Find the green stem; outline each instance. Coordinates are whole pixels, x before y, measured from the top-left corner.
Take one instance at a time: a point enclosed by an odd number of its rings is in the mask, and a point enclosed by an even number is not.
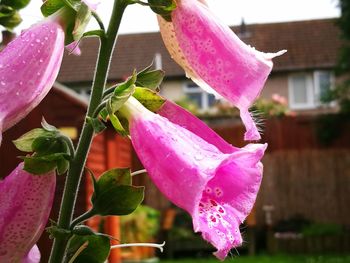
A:
[[[101,30],[105,31],[105,28],[103,23],[101,19],[96,12],[92,11],[92,15],[95,19],[99,26]]]
[[[90,209],[90,210],[81,215],[73,220],[71,224],[70,229],[72,229],[77,225],[80,223],[84,222],[90,218],[96,215],[95,211],[92,209]]]
[[[58,220],[58,227],[65,229],[69,229],[71,223],[79,186],[83,172],[83,170],[91,143],[93,135],[93,128],[87,123],[85,117],[85,121],[79,141],[75,156],[71,163],[70,169],[67,176]],[[115,0],[111,18],[105,38],[101,38],[101,42],[98,60],[92,88],[92,92],[88,109],[87,116],[91,117],[101,102],[104,88],[106,84],[110,63],[116,40],[117,34],[123,14],[127,4],[124,0]],[[68,240],[62,237],[57,237],[54,241],[49,262],[52,263],[62,263],[65,256],[65,252]]]

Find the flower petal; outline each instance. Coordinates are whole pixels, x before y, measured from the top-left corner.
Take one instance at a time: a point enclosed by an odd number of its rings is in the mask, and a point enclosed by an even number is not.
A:
[[[37,106],[50,90],[57,76],[62,60],[64,48],[64,32],[61,26],[58,22],[48,18],[42,22],[31,27],[10,43],[0,54],[0,132],[5,131],[14,125],[28,114],[33,108]]]
[[[44,175],[36,176],[23,171],[23,163],[21,163],[13,172],[2,181],[0,181],[0,262],[17,262],[25,257],[38,240],[44,229],[50,213],[55,191],[56,177],[54,171]]]
[[[146,119],[135,118],[130,125],[130,131],[132,143],[139,158],[153,181],[164,195],[175,204],[192,214],[196,208],[196,204],[201,200],[202,191],[207,183],[213,176],[213,169],[220,164],[223,159],[222,153],[214,146],[206,142],[201,138],[190,132],[184,128],[170,122],[164,117],[155,114]],[[178,193],[181,188],[181,194]]]
[[[80,56],[82,52],[81,51],[80,47],[79,46],[79,41],[73,41],[73,42],[67,45],[66,44],[66,49],[67,49],[69,53],[77,56]]]
[[[170,119],[165,118],[146,109],[134,98],[130,98],[119,111],[128,117],[132,143],[137,154],[152,180],[163,194],[176,205],[184,209],[192,215],[194,230],[202,233],[203,238],[213,244],[218,250],[216,254],[218,258],[223,259],[231,248],[241,245],[242,239],[239,230],[239,226],[250,212],[255,201],[262,177],[262,166],[260,162],[267,145],[255,144],[250,144],[241,149],[232,147],[221,141],[215,133],[190,114],[177,106],[168,102],[158,112]],[[183,112],[185,116],[178,116]],[[220,148],[228,153],[223,153]],[[189,125],[193,121],[193,126]]]
[[[158,111],[157,113],[175,124],[179,125],[195,134],[200,137],[207,142],[213,145],[219,149],[223,153],[231,153],[237,151],[238,149],[228,143],[217,134],[203,122],[191,113],[172,102],[167,100]]]
[[[23,258],[21,263],[39,263],[40,261],[41,255],[39,250],[36,244],[32,248],[24,258]]]
[[[96,11],[98,7],[98,5],[102,2],[99,0],[82,0],[91,10]]]
[[[231,29],[216,18],[205,5],[193,0],[178,0],[177,7],[172,13],[172,28],[166,30],[172,34],[163,37],[174,44],[165,43],[171,54],[178,63],[188,72],[188,76],[192,78],[205,89],[209,86],[240,109],[243,122],[246,126],[247,132],[244,139],[251,140],[261,139],[258,130],[253,120],[248,111],[249,108],[260,93],[268,76],[271,71],[273,63],[271,59],[275,54],[267,54],[257,51],[253,48],[245,44],[233,33]]]
[[[219,259],[223,260],[232,247],[236,247],[242,245],[242,238],[239,229],[240,224],[243,223],[253,207],[260,185],[262,177],[262,164],[259,162],[263,155],[267,145],[255,144],[251,144],[232,154],[217,167],[216,174],[207,184],[198,207],[198,212],[193,215],[193,221],[195,232],[202,232],[203,238],[213,244],[218,250],[215,254]]]

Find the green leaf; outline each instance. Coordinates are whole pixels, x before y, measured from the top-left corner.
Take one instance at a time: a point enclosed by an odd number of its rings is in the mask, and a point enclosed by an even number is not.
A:
[[[62,0],[47,0],[42,4],[41,9],[42,15],[46,17],[54,13],[60,9],[65,6],[64,1]]]
[[[153,112],[157,112],[162,106],[165,102],[166,100],[160,96],[155,92],[149,89],[136,87],[135,92],[134,91],[133,95],[142,105],[148,109]]]
[[[72,258],[79,248],[87,242],[87,247],[81,251],[81,252],[78,256],[74,261],[74,263],[102,263],[106,261],[109,255],[110,251],[110,241],[108,237],[101,235],[88,235],[82,236],[78,235],[74,235],[69,241],[67,253],[67,258],[70,259]]]
[[[125,185],[117,186],[116,185],[105,188],[107,189],[100,189],[100,194],[96,198],[93,204],[94,209],[96,213],[103,216],[112,215],[126,215],[131,213],[142,203],[144,196],[144,187],[138,187]]]
[[[93,209],[97,214],[102,215],[126,215],[132,213],[138,206],[143,200],[144,196],[144,187],[136,187],[131,185],[131,178],[130,169],[113,169],[108,171],[101,175],[97,182],[94,183],[94,192],[91,201],[93,205]]]
[[[51,133],[41,128],[36,128],[26,133],[17,139],[13,141],[13,142],[18,150],[25,152],[33,152],[32,145],[33,141],[37,138],[43,136],[49,136]]]
[[[102,174],[99,179],[97,183],[99,188],[103,188],[107,187],[111,184],[120,185],[131,185],[132,183],[131,172],[129,168],[116,168],[108,171]]]
[[[83,236],[90,235],[96,235],[96,233],[89,227],[85,225],[78,225],[73,228],[72,233],[75,235]]]
[[[94,131],[94,133],[98,134],[99,133],[105,130],[106,128],[105,124],[98,118],[95,118],[87,117],[87,123],[88,123],[93,127]]]
[[[30,0],[2,0],[1,3],[3,5],[10,6],[17,10],[21,9],[25,7],[29,4]]]

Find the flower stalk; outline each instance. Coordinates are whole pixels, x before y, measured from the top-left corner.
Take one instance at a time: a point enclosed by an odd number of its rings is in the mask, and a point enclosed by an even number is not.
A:
[[[112,14],[107,32],[105,36],[100,38],[100,47],[97,65],[95,73],[87,115],[87,117],[92,117],[94,112],[101,102],[103,93],[107,80],[108,73],[118,31],[123,14],[127,4],[124,0],[116,0],[114,3]],[[58,221],[58,227],[65,229],[69,229],[71,224],[75,204],[81,179],[87,156],[91,143],[94,131],[92,126],[85,121],[82,132],[80,137],[75,156],[71,163],[71,167],[68,173],[64,190]],[[51,263],[59,263],[63,261],[68,240],[63,237],[57,237],[54,242],[49,261]]]

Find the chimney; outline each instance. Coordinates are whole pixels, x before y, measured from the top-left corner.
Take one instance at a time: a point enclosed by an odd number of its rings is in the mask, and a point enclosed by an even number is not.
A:
[[[240,28],[238,34],[237,32],[238,37],[243,38],[247,38],[251,36],[251,33],[249,32],[245,22],[244,18],[242,18]]]

